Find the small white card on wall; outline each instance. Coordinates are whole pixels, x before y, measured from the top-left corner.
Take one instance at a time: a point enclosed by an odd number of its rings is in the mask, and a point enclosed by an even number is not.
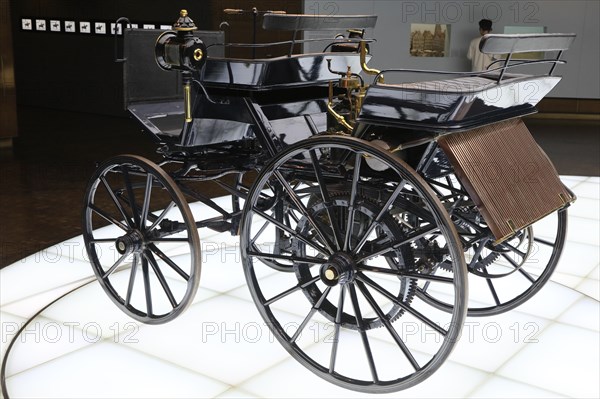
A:
[[[57,20],[50,20],[49,25],[50,23],[50,31],[55,32],[60,32],[61,30],[61,22]]]
[[[102,22],[96,22],[95,25],[95,33],[98,34],[106,34],[106,23]]]
[[[82,21],[79,23],[80,29],[80,33],[90,33],[91,31],[91,24],[90,22]]]
[[[46,20],[36,19],[36,30],[39,31],[46,31]]]
[[[75,21],[65,21],[65,32],[74,33],[76,32],[76,26]]]
[[[22,29],[25,30],[31,30],[33,29],[32,20],[30,19],[22,19],[21,21]]]

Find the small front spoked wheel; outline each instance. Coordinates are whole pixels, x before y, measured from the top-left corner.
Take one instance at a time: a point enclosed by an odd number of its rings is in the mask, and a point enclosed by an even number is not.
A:
[[[121,310],[134,319],[147,324],[161,324],[172,320],[187,308],[194,298],[200,279],[200,242],[195,222],[185,198],[171,177],[155,163],[141,157],[129,155],[122,155],[110,159],[99,165],[90,181],[85,194],[83,218],[83,236],[88,257],[98,281],[109,297]]]
[[[262,169],[247,197],[241,223],[241,253],[247,284],[257,308],[273,334],[287,351],[304,366],[323,379],[345,388],[368,393],[394,392],[420,383],[438,369],[449,356],[460,334],[467,308],[467,273],[461,244],[449,216],[431,189],[415,171],[391,153],[360,139],[348,137],[323,135],[304,140],[287,148]],[[454,305],[450,314],[441,311],[415,296],[415,291],[432,280],[446,287],[445,296]],[[446,277],[432,276],[426,267],[434,258],[451,263],[456,272]],[[285,209],[288,219],[277,217],[276,208],[266,209],[259,205],[270,197]],[[274,271],[268,262],[273,260],[285,265],[295,273],[282,270]],[[276,239],[279,233],[287,238],[284,252]]]

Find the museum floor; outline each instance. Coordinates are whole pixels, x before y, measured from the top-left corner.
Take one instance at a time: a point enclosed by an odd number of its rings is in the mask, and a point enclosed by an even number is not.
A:
[[[115,308],[93,278],[81,250],[80,205],[86,182],[95,162],[117,153],[134,153],[152,157],[155,148],[131,120],[35,109],[24,109],[19,113],[23,133],[13,151],[0,154],[0,245],[0,285],[1,357],[13,338],[17,338],[5,367],[9,397],[365,397],[332,385],[316,377],[288,355],[270,335],[251,300],[237,256],[237,237],[200,231],[202,241],[216,244],[217,250],[205,253],[199,292],[192,307],[178,319],[163,326],[138,325]],[[559,170],[563,180],[579,198],[569,210],[569,227],[565,251],[551,280],[538,295],[519,308],[499,316],[467,319],[469,327],[447,362],[432,377],[414,388],[388,396],[399,397],[598,397],[600,393],[600,279],[600,187],[599,168],[600,136],[597,123],[533,120],[526,123]],[[24,334],[16,336],[17,328],[33,317]],[[486,334],[491,326],[500,336]],[[274,276],[262,276],[265,282]]]

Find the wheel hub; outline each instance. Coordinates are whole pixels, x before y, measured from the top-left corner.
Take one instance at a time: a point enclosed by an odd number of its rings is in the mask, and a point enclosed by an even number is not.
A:
[[[332,255],[328,260],[328,261],[321,266],[320,273],[321,280],[328,286],[334,286],[340,284],[346,284],[353,281],[356,270],[356,267],[354,261],[350,255],[342,252],[339,252]]]
[[[139,252],[143,249],[144,245],[144,240],[142,234],[137,230],[133,230],[115,240],[115,246],[118,252],[122,255],[128,255],[134,252]]]

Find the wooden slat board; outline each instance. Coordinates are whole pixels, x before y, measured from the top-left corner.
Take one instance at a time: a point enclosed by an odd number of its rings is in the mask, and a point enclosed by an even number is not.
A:
[[[479,209],[498,242],[502,241],[518,231],[575,200],[561,182],[555,169],[548,157],[536,143],[522,120],[516,119],[501,122],[464,132],[447,135],[439,138],[438,143],[448,157],[459,179]]]

